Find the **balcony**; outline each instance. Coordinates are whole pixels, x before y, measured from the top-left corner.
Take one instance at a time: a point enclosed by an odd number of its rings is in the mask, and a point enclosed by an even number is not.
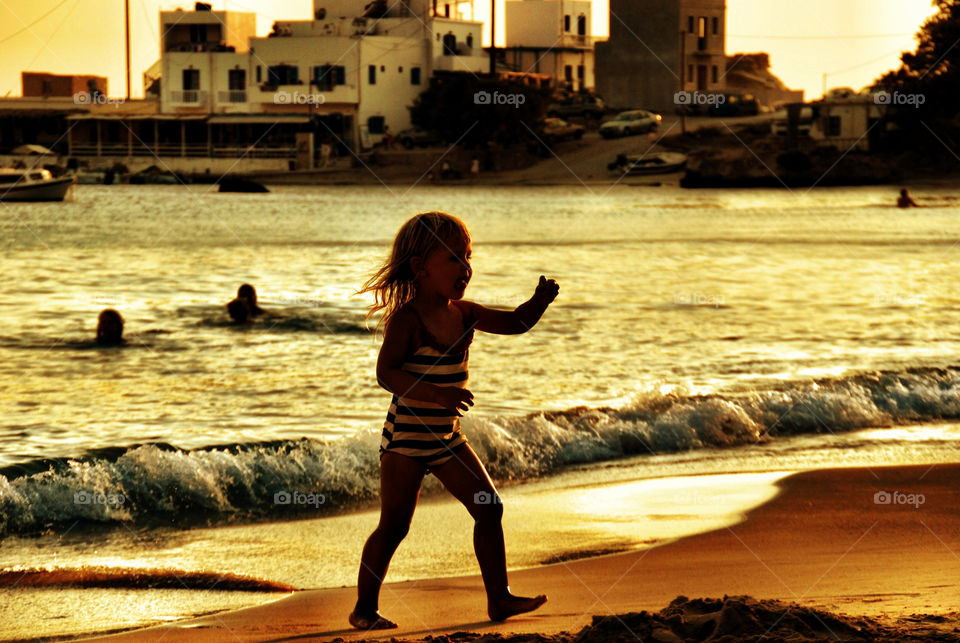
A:
[[[171,91],[171,103],[180,104],[200,104],[206,102],[206,91],[198,90],[184,90],[180,91]]]
[[[223,103],[243,103],[247,102],[247,92],[244,90],[231,90],[227,91],[218,91],[218,102]]]
[[[559,41],[558,46],[565,48],[573,48],[592,49],[596,39],[590,35],[566,34],[562,34]]]

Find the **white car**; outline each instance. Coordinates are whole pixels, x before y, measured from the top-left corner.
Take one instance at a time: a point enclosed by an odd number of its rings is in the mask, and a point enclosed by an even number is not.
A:
[[[619,113],[610,120],[600,125],[599,134],[605,138],[611,138],[649,132],[657,129],[662,119],[661,115],[645,110],[632,110]]]

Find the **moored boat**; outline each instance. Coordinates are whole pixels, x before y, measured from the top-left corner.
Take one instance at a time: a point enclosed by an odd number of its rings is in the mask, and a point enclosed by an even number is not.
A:
[[[74,184],[75,179],[73,175],[55,178],[49,170],[40,168],[26,169],[0,168],[0,202],[29,201],[63,201],[69,188]]]
[[[663,152],[640,156],[619,155],[608,167],[611,171],[628,175],[661,174],[675,172],[684,169],[687,159],[686,154],[670,152]]]

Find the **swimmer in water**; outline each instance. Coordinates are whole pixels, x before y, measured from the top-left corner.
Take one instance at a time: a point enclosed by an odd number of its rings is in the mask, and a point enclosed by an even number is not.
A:
[[[897,201],[897,207],[902,208],[915,207],[919,207],[917,203],[913,200],[909,194],[908,190],[905,188],[900,190],[900,195]]]
[[[124,344],[123,335],[124,319],[115,309],[105,309],[99,314],[96,335],[96,342],[102,346],[116,346]]]
[[[250,323],[256,317],[266,312],[258,306],[256,292],[253,286],[249,284],[244,284],[239,287],[236,298],[227,304],[227,311],[233,321],[238,324],[243,324]]]

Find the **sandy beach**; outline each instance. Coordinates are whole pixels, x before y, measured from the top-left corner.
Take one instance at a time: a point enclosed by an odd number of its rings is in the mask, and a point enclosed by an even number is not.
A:
[[[781,480],[778,497],[748,514],[742,523],[640,552],[584,559],[512,572],[511,589],[520,594],[548,593],[549,602],[537,612],[496,624],[487,620],[480,576],[385,584],[380,611],[400,623],[399,630],[364,633],[349,628],[345,619],[355,600],[354,587],[299,592],[269,604],[106,637],[110,641],[252,640],[418,638],[467,631],[479,633],[575,633],[591,623],[593,616],[661,610],[679,596],[702,598],[747,595],[855,617],[871,617],[905,635],[923,624],[933,623],[946,641],[956,636],[956,601],[960,571],[960,491],[956,486],[960,464],[823,470],[800,473]],[[917,614],[947,617],[917,620]],[[661,640],[672,640],[662,631]]]

